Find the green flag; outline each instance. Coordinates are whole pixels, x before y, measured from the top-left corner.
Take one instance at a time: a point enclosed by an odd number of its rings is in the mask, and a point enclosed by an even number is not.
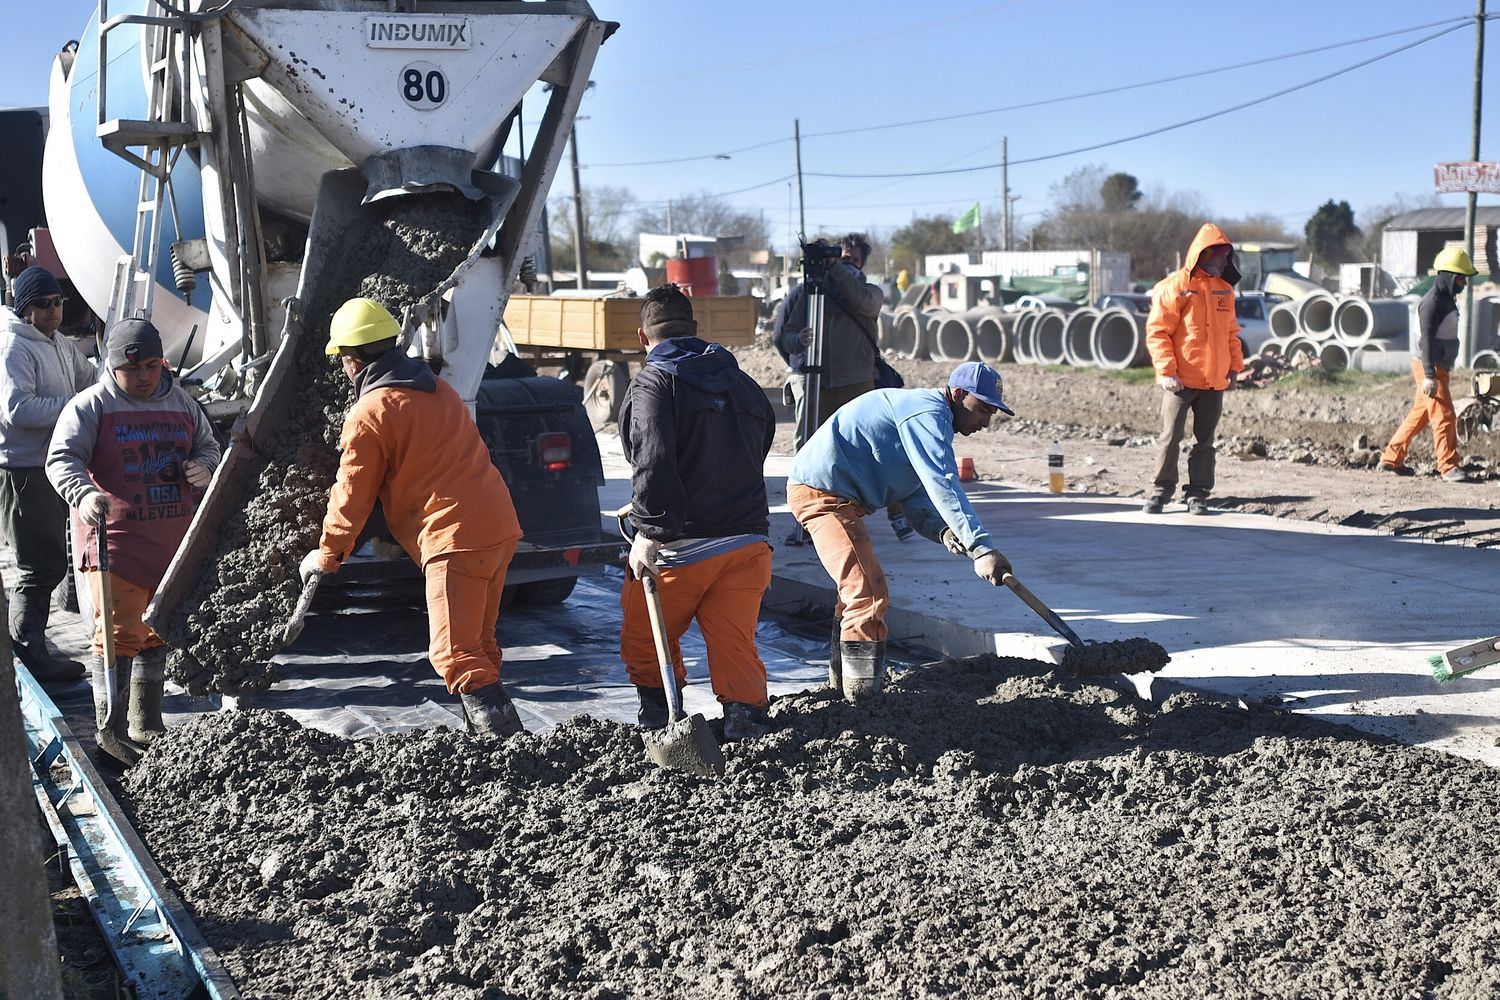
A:
[[[963,216],[953,223],[952,230],[955,234],[960,234],[978,226],[980,222],[980,205],[977,201]]]

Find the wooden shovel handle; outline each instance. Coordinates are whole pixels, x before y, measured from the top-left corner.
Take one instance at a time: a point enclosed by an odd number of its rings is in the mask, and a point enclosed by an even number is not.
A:
[[[1076,648],[1083,648],[1084,644],[1077,634],[1011,573],[1005,573],[1002,578],[1002,582],[1047,623],[1055,631]]]

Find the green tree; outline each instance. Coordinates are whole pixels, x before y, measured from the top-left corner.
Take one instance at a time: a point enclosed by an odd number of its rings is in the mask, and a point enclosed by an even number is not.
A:
[[[1137,178],[1127,173],[1120,172],[1109,175],[1102,183],[1099,191],[1104,212],[1119,213],[1133,211],[1143,195],[1139,188]]]
[[[1354,258],[1362,233],[1354,220],[1354,213],[1347,201],[1328,200],[1308,220],[1304,229],[1307,245],[1312,259],[1326,267],[1350,261]]]
[[[955,219],[951,214],[915,218],[908,224],[898,229],[891,235],[888,250],[891,268],[895,270],[906,268],[914,275],[923,273],[926,255],[962,253],[967,251],[973,239],[969,234],[956,234],[951,231]]]

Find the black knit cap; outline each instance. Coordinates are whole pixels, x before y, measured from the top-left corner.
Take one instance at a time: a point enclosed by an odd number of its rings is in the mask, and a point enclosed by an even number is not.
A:
[[[159,332],[149,321],[142,319],[126,319],[118,322],[110,329],[106,344],[106,363],[111,370],[133,363],[163,357],[163,347]]]

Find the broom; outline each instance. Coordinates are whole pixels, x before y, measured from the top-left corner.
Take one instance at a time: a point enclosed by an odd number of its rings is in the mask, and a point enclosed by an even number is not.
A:
[[[1449,682],[1500,661],[1500,636],[1495,636],[1430,656],[1427,660],[1432,667],[1434,679],[1439,682]]]

